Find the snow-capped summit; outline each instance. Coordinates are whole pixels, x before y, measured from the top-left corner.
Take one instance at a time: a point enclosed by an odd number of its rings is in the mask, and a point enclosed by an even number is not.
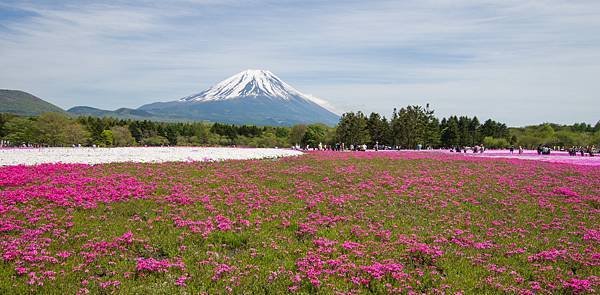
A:
[[[332,112],[327,102],[313,96],[302,93],[283,81],[271,72],[266,70],[257,70],[249,69],[230,77],[199,93],[185,97],[175,101],[145,105],[139,108],[152,113],[176,117],[242,124],[275,125],[289,125],[301,123],[312,123],[319,122],[333,125],[337,123],[338,115]]]
[[[283,81],[270,71],[266,70],[248,69],[230,77],[220,82],[206,90],[197,94],[185,97],[178,101],[190,102],[194,101],[198,102],[215,101],[248,97],[263,97],[284,100],[301,99],[313,102],[323,107],[330,109],[326,102],[318,98],[308,95],[302,93]]]
[[[192,95],[181,99],[181,101],[206,101],[223,100],[241,97],[252,96],[261,96],[280,99],[290,99],[295,95],[302,95],[302,94],[281,80],[270,71],[262,70],[254,70],[250,69],[239,73],[224,80],[204,91],[198,94]]]

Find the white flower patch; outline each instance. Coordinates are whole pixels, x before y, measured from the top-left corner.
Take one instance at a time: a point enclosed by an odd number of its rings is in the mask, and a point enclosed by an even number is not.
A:
[[[301,152],[287,149],[257,148],[235,148],[213,147],[134,147],[112,148],[76,148],[26,148],[0,149],[0,166],[21,165],[33,165],[47,163],[71,163],[94,164],[121,162],[173,162],[196,161],[217,161],[233,159],[237,160],[275,158],[301,155]]]

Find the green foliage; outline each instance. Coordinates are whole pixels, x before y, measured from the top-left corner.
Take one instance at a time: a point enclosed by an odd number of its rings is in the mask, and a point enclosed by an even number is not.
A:
[[[156,135],[144,139],[142,142],[142,144],[149,146],[161,146],[168,145],[169,143],[168,139],[162,136]]]
[[[0,138],[2,138],[8,134],[8,133],[5,127],[6,123],[11,119],[15,117],[15,116],[10,114],[0,113]]]
[[[571,125],[560,125],[548,123],[520,128],[509,128],[503,123],[488,118],[482,125],[477,117],[453,116],[439,120],[433,115],[434,111],[427,106],[423,107],[419,106],[408,106],[399,110],[394,110],[392,117],[389,122],[379,114],[373,113],[367,118],[360,112],[356,113],[352,112],[343,114],[337,127],[336,133],[338,140],[348,143],[360,142],[372,144],[377,143],[412,149],[420,144],[424,147],[444,147],[471,146],[483,144],[489,147],[505,147],[510,145],[521,146],[525,148],[534,148],[540,145],[547,145],[557,147],[584,146],[600,145],[600,121],[593,126],[585,123],[578,123]]]
[[[84,145],[88,142],[90,137],[90,133],[80,124],[76,122],[72,122],[69,124],[65,125],[63,131],[65,134],[66,144],[78,145],[80,144]]]
[[[336,130],[337,140],[345,144],[346,146],[369,143],[371,139],[368,120],[366,116],[360,111],[356,113],[352,112],[343,114],[338,125]]]
[[[312,147],[317,147],[321,142],[322,144],[326,143],[327,137],[327,132],[328,126],[321,124],[312,124],[308,125],[306,131],[302,140],[302,144],[306,144]]]
[[[441,131],[441,145],[446,147],[455,146],[472,146],[482,144],[484,137],[504,138],[508,138],[508,130],[505,124],[499,123],[489,119],[484,122],[484,124],[480,124],[477,117],[470,118],[465,116],[458,117],[452,116],[447,119],[443,119],[440,125]]]
[[[419,144],[424,146],[433,144],[425,141],[429,139],[436,137],[431,133],[434,121],[433,111],[429,110],[428,106],[424,108],[420,106],[407,106],[406,108],[402,108],[398,111],[394,110],[391,122],[392,143],[401,147],[404,148],[414,149]]]
[[[547,123],[543,124],[510,129],[510,134],[517,139],[516,144],[528,148],[534,148],[540,145],[545,145],[553,147],[562,148],[594,146],[600,145],[600,134],[595,129],[598,124],[594,127],[588,124],[582,123],[578,123],[571,125],[562,125]]]
[[[4,125],[4,129],[6,133],[4,139],[12,142],[17,145],[33,143],[35,139],[38,132],[34,123],[35,122],[28,118],[19,117],[15,117],[7,121]]]
[[[40,143],[52,146],[64,146],[67,142],[66,133],[63,127],[71,124],[70,119],[62,114],[54,113],[44,113],[38,117],[35,123],[38,134],[38,138]]]
[[[461,139],[460,133],[458,125],[458,120],[454,115],[448,119],[443,119],[441,123],[441,141],[445,147],[450,147],[459,146],[461,143],[460,139]]]
[[[290,134],[290,130],[288,128],[280,127],[275,127],[275,135],[279,138],[288,138]]]
[[[114,137],[112,131],[110,130],[103,130],[101,134],[101,138],[102,138],[101,142],[101,146],[112,146],[114,141]]]
[[[504,138],[496,138],[489,136],[488,136],[483,139],[483,144],[488,148],[495,148],[493,149],[502,148],[506,148],[510,145],[508,141]]]
[[[509,134],[508,128],[505,124],[494,121],[494,120],[489,119],[484,122],[480,129],[480,133],[482,137],[491,136],[491,137],[500,138],[506,138]]]
[[[299,144],[302,143],[302,139],[303,139],[307,129],[307,125],[296,125],[291,128],[290,132],[289,143],[293,145]]]
[[[11,119],[4,124],[5,134],[4,139],[10,141],[15,145],[28,144],[38,144],[52,146],[65,146],[75,144],[85,144],[89,138],[89,133],[85,130],[81,124],[59,113],[44,113],[35,119],[20,117],[15,117]]]
[[[414,149],[419,143],[424,147],[447,147],[482,145],[486,137],[494,138],[494,145],[502,145],[503,141],[496,141],[504,138],[509,145],[534,148],[541,144],[556,147],[587,146],[600,145],[600,121],[593,126],[586,123],[578,123],[571,125],[561,125],[549,123],[510,129],[503,123],[488,119],[481,124],[477,117],[453,116],[439,120],[434,115],[434,111],[427,106],[409,106],[394,111],[390,121],[376,112],[367,116],[361,112],[351,112],[343,114],[337,127],[333,128],[319,124],[284,127],[221,124],[221,123],[210,124],[199,122],[180,123],[111,118],[89,117],[71,118],[59,113],[46,113],[36,117],[27,118],[9,114],[0,114],[0,138],[9,141],[14,145],[28,144],[54,146],[68,146],[74,144],[106,146],[163,145],[206,145],[219,146],[236,145],[254,147],[287,147],[298,144],[316,146],[320,143],[330,145],[343,142],[348,146],[352,144],[387,145]]]
[[[116,146],[121,147],[128,146],[132,146],[136,144],[135,140],[132,135],[128,127],[122,126],[114,126],[110,128],[110,129],[113,139],[113,145]]]
[[[367,128],[369,133],[370,139],[370,144],[373,145],[377,143],[382,144],[389,144],[389,137],[390,127],[388,123],[386,118],[381,116],[377,113],[371,113],[367,121]]]
[[[591,144],[596,146],[600,146],[600,130],[596,131],[590,136],[590,142]]]

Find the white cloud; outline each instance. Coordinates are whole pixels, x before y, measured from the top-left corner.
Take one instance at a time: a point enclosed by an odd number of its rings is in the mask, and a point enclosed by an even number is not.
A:
[[[391,108],[407,104],[431,102],[440,114],[464,113],[501,119],[513,125],[549,121],[566,122],[599,120],[591,110],[600,108],[597,98],[600,88],[594,79],[600,72],[600,4],[594,1],[345,1],[341,2],[201,1],[188,0],[167,3],[159,1],[89,3],[79,1],[58,6],[41,4],[36,2],[12,4],[12,8],[34,12],[35,16],[6,20],[0,30],[0,87],[26,90],[65,107],[88,105],[112,109],[125,106],[134,107],[154,101],[175,99],[198,91],[245,68],[269,69],[298,89],[327,100],[339,111],[360,109],[388,113]]]

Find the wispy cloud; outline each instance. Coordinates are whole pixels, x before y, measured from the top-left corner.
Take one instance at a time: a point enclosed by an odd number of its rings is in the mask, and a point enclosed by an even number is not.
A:
[[[62,1],[5,1],[0,8],[0,87],[26,90],[65,107],[83,104],[106,108],[133,107],[158,100],[172,100],[198,91],[221,79],[248,68],[269,69],[301,91],[326,99],[339,111],[359,109],[387,114],[391,108],[413,103],[432,103],[441,115],[460,113],[496,118],[516,125],[546,121],[569,122],[598,120],[600,84],[595,81],[600,72],[600,4],[596,1],[467,1],[463,0],[445,1],[210,1],[147,1]]]

